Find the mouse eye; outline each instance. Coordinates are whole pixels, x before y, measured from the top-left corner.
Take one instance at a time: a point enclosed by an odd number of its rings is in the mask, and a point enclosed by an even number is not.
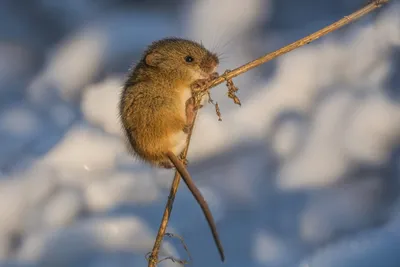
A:
[[[189,63],[194,61],[194,58],[191,56],[186,56],[185,59],[185,61]]]

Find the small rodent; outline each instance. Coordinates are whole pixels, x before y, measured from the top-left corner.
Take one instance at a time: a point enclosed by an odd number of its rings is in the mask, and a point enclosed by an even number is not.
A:
[[[201,207],[209,225],[215,242],[223,262],[225,258],[223,248],[219,238],[214,220],[207,203],[201,193],[195,185],[182,160],[178,157],[185,147],[187,142],[188,130],[193,122],[195,106],[192,95],[193,84],[210,80],[217,75],[215,71],[219,63],[217,55],[209,51],[202,45],[193,41],[177,38],[167,38],[152,43],[147,49],[141,59],[128,76],[123,89],[119,105],[120,117],[128,142],[128,146],[139,158],[156,167],[167,168],[175,167],[182,177],[187,186]]]

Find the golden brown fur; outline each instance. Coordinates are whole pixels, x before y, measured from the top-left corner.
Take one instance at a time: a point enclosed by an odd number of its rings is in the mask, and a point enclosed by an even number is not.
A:
[[[128,139],[133,149],[140,158],[154,165],[158,165],[164,161],[169,161],[165,156],[166,152],[171,149],[171,135],[183,130],[187,122],[185,113],[181,111],[185,109],[185,102],[179,100],[194,81],[205,77],[213,72],[218,63],[218,58],[199,44],[191,41],[175,38],[169,38],[154,43],[149,47],[140,61],[130,74],[123,91],[120,104],[120,115]],[[189,55],[195,59],[192,63],[185,62],[185,57]]]
[[[214,220],[208,206],[201,193],[195,185],[190,175],[181,161],[177,157],[185,147],[186,143],[188,124],[192,124],[195,105],[192,99],[191,85],[197,81],[210,79],[219,62],[217,56],[207,50],[201,45],[192,41],[175,38],[167,38],[154,43],[147,49],[142,58],[130,74],[122,92],[120,104],[120,116],[131,150],[141,159],[155,166],[170,168],[175,166],[186,184],[201,207],[209,225],[222,260],[224,262],[224,254],[222,245],[219,239]]]

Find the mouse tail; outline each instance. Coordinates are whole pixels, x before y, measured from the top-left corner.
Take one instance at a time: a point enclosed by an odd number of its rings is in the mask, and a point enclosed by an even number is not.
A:
[[[199,204],[206,218],[212,233],[215,242],[219,252],[222,261],[226,260],[225,259],[223,247],[220,240],[213,217],[211,213],[208,205],[201,193],[194,183],[189,173],[184,165],[180,159],[173,153],[170,150],[166,155],[172,162],[183,179],[188,188]]]

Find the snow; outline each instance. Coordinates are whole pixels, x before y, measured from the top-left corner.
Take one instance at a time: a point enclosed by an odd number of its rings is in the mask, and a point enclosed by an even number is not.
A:
[[[57,4],[42,0],[33,5],[6,1],[0,12],[8,27],[0,27],[0,68],[0,266],[85,266],[96,267],[119,266],[146,266],[145,254],[151,250],[174,173],[169,170],[154,169],[135,159],[127,151],[118,117],[118,99],[127,72],[147,44],[164,36],[182,36],[200,41],[223,57],[219,71],[236,67],[322,27],[361,6],[366,1],[326,1],[323,5],[311,0],[301,3],[253,0],[189,1],[182,3],[175,1],[166,6],[160,1],[69,1]],[[400,4],[392,3],[374,14],[308,45],[234,79],[242,102],[241,108],[227,98],[224,84],[214,88],[211,97],[219,102],[223,121],[219,122],[211,105],[207,105],[201,110],[189,151],[189,170],[206,199],[215,217],[229,266],[293,266],[306,267],[350,266],[400,267],[400,232],[399,169],[400,112],[399,93]],[[176,198],[168,231],[183,237],[196,266],[221,266],[219,258],[203,214],[183,182]],[[188,258],[178,240],[166,237],[161,255]],[[159,266],[178,266],[170,261],[165,261]]]

